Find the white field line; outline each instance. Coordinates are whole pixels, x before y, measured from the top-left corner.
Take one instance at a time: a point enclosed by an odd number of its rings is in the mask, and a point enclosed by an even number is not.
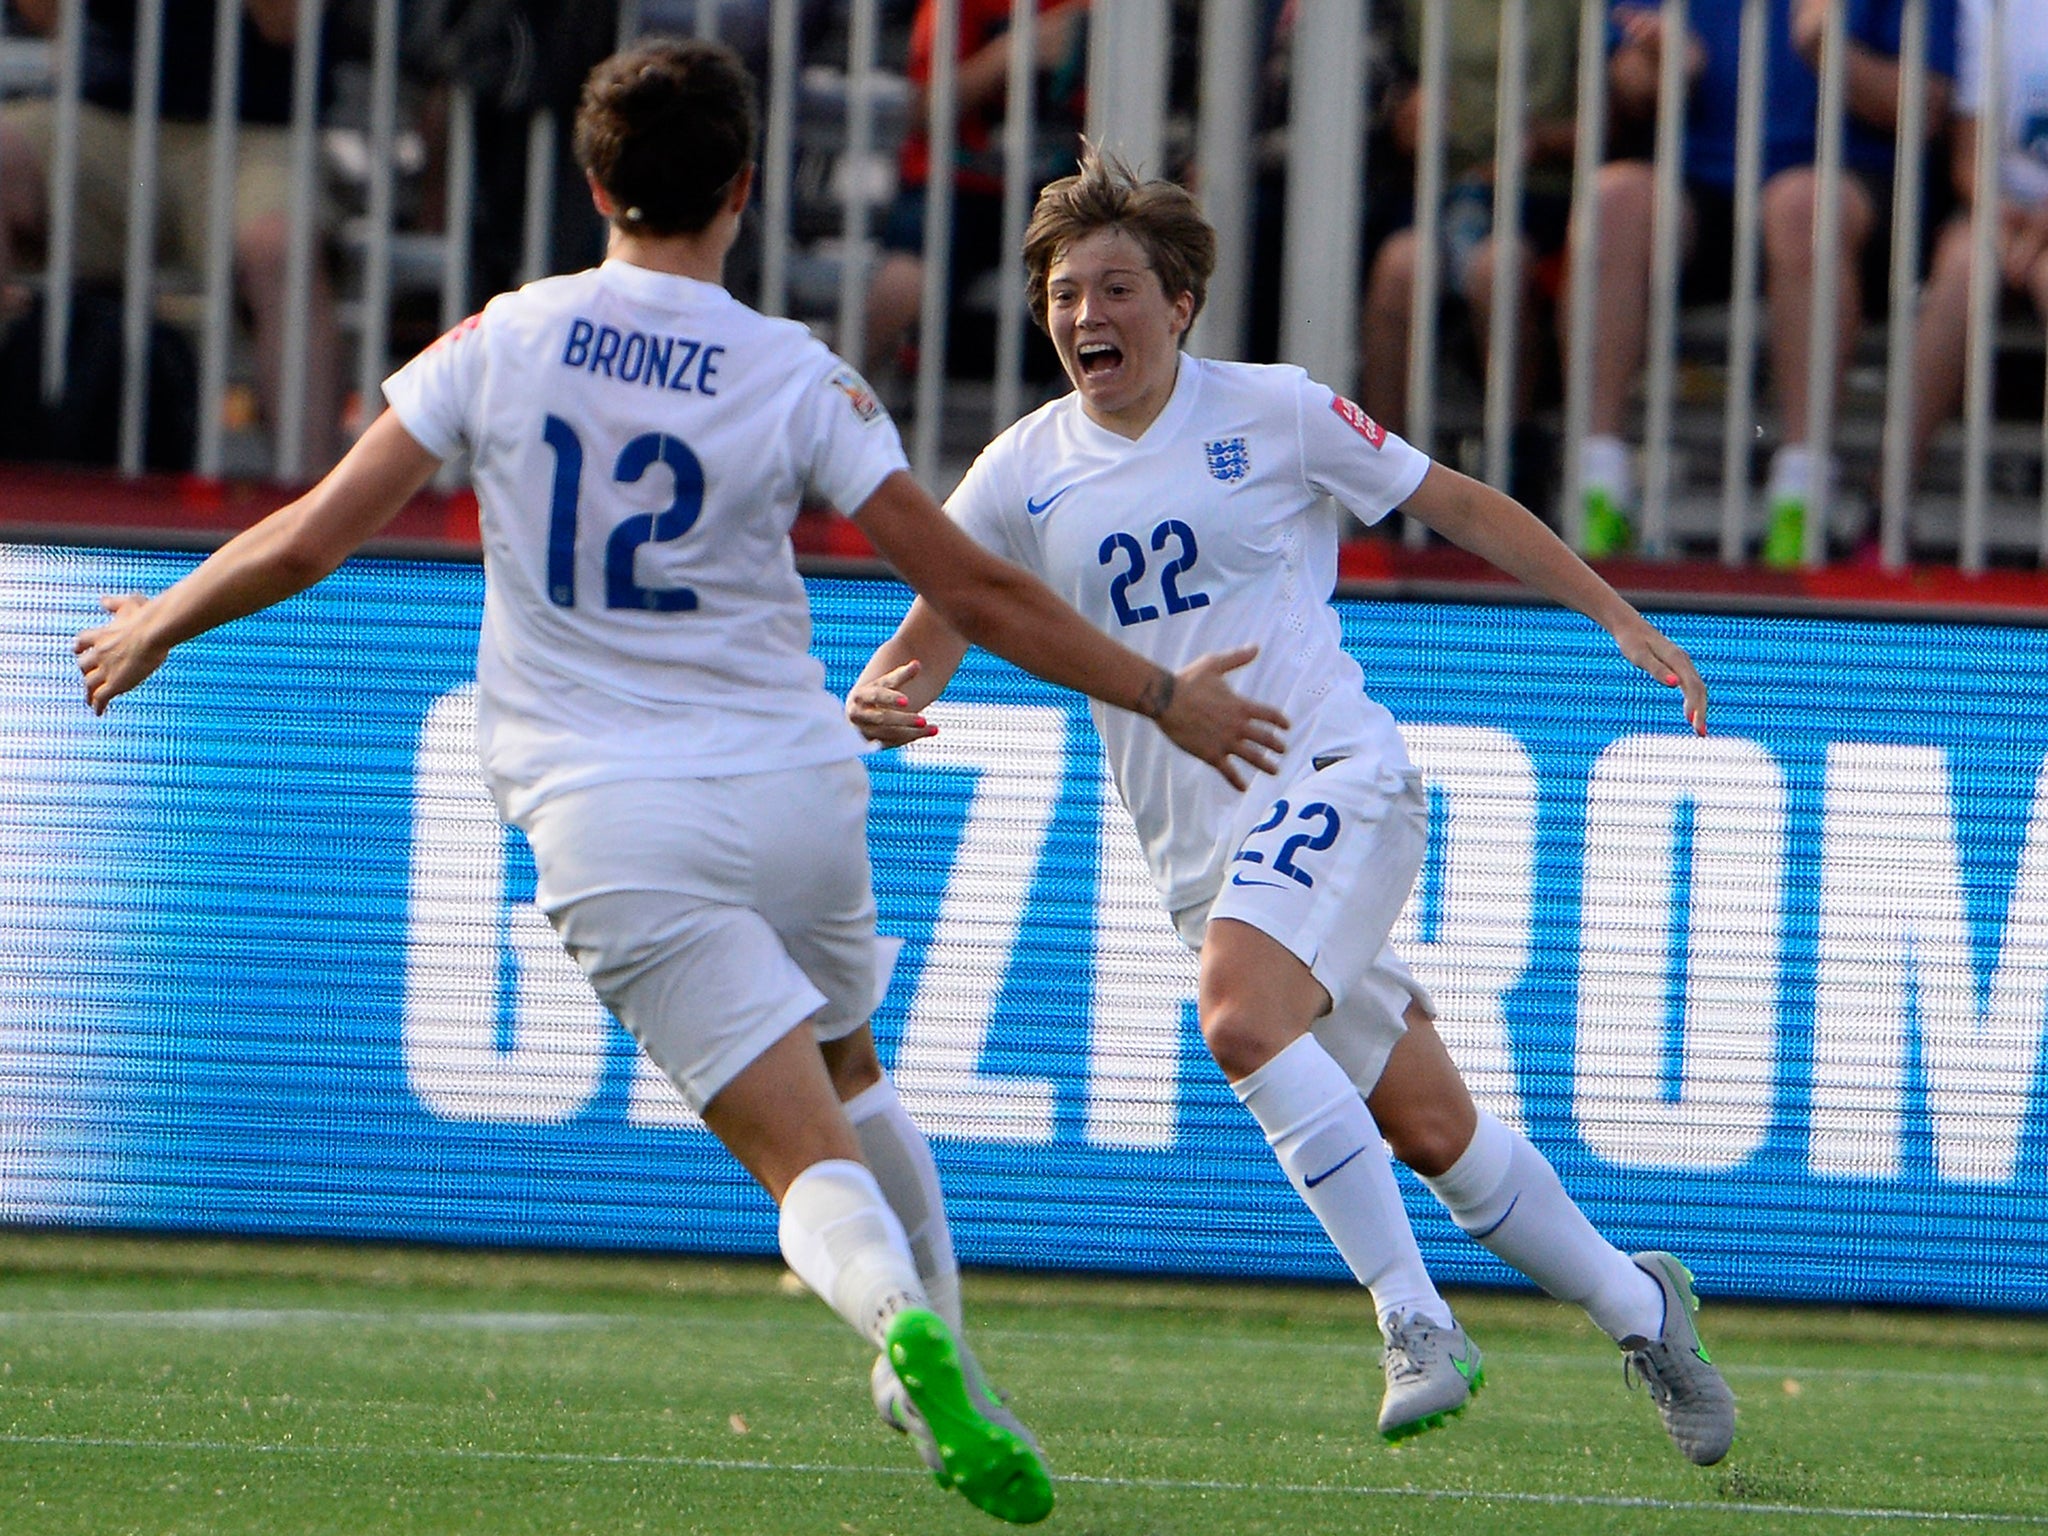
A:
[[[63,1323],[229,1331],[305,1325],[350,1325],[544,1332],[605,1328],[647,1320],[622,1314],[503,1311],[393,1311],[310,1308],[140,1308],[136,1309],[63,1309],[0,1311],[0,1327]]]
[[[167,1308],[163,1309],[65,1309],[0,1311],[0,1329],[54,1323],[223,1331],[325,1325],[437,1328],[533,1333],[669,1325],[666,1319],[638,1313],[490,1311],[449,1312],[310,1308]],[[2038,1375],[2009,1371],[1977,1373],[1880,1367],[1748,1363],[1722,1359],[1723,1373],[1733,1378],[1763,1380],[1795,1379],[1984,1388],[2048,1395],[2048,1365]],[[1339,1341],[1225,1334],[1205,1341],[1205,1346],[1378,1360],[1378,1340]],[[1056,1331],[997,1327],[971,1330],[976,1340],[1129,1348],[1129,1336],[1110,1332]],[[1556,1370],[1614,1370],[1619,1355],[1606,1355],[1595,1339],[1583,1354],[1501,1352],[1500,1359]],[[793,1325],[830,1333],[842,1326],[820,1310],[815,1317],[767,1320],[733,1319],[720,1325],[725,1329],[786,1333]]]
[[[2048,1514],[1951,1511],[1885,1507],[1842,1507],[1618,1496],[1551,1494],[1477,1488],[1431,1489],[1402,1485],[1258,1483],[1208,1479],[1134,1478],[1061,1474],[1055,1483],[1147,1491],[1404,1499],[1464,1503],[1789,1517],[1823,1520],[1910,1521],[2048,1529]],[[65,1449],[200,1454],[427,1458],[489,1462],[650,1467],[808,1476],[929,1477],[924,1469],[633,1454],[490,1450],[462,1447],[403,1446],[385,1447],[147,1440],[129,1438],[0,1434],[0,1445]]]

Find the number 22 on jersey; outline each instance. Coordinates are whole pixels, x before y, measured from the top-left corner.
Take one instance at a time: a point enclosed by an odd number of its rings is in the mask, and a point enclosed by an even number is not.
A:
[[[1164,554],[1170,542],[1177,547],[1172,557],[1161,565],[1157,584],[1168,614],[1182,613],[1208,606],[1211,598],[1200,590],[1182,590],[1182,580],[1193,570],[1200,555],[1193,530],[1180,519],[1166,519],[1152,529],[1149,541],[1152,552]],[[1110,568],[1122,563],[1110,581],[1110,597],[1120,625],[1126,627],[1160,618],[1159,608],[1148,602],[1132,602],[1131,589],[1145,577],[1147,565],[1144,546],[1129,532],[1115,532],[1104,539],[1098,551],[1098,564]]]
[[[659,513],[639,513],[619,521],[606,539],[606,608],[652,612],[688,612],[698,608],[697,592],[687,586],[643,587],[634,578],[635,555],[644,544],[670,542],[685,536],[701,516],[706,485],[701,461],[685,443],[669,434],[649,432],[633,437],[620,452],[612,469],[612,481],[623,486],[638,483],[658,461],[671,471],[674,489],[669,506]],[[548,538],[547,594],[556,607],[576,606],[576,556],[585,451],[581,438],[569,423],[550,413],[544,421],[543,438],[555,456]]]

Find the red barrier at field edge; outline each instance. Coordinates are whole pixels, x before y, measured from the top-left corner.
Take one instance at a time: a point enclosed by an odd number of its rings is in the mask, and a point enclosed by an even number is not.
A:
[[[22,465],[0,465],[0,540],[133,547],[212,548],[294,498],[296,488],[259,482],[219,480],[195,474],[125,477],[109,472]],[[451,492],[422,491],[390,524],[378,541],[387,553],[474,560],[480,547],[475,496],[465,488]]]
[[[290,500],[294,489],[260,482],[215,480],[193,474],[128,477],[101,471],[0,464],[0,541],[108,544],[126,547],[211,548]],[[2048,622],[2048,574],[2012,569],[1969,575],[1949,565],[1919,565],[1892,572],[1857,563],[1791,572],[1727,566],[1709,559],[1600,561],[1600,569],[1616,587],[1662,606],[1702,605],[1719,608],[1914,608],[2016,616],[2023,622]],[[1386,537],[1350,541],[1340,550],[1339,581],[1346,588],[1365,595],[1455,597],[1461,588],[1489,598],[1515,591],[1515,583],[1475,556],[1444,546],[1416,549]],[[401,557],[474,560],[480,552],[475,496],[464,489],[421,492],[365,552]],[[866,538],[851,520],[826,508],[802,512],[790,537],[807,568],[853,574],[883,568]]]

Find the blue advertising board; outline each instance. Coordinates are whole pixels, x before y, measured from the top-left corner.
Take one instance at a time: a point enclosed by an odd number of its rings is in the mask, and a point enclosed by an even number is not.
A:
[[[1675,706],[1578,617],[1527,607],[1341,601],[1347,641],[1431,782],[1431,853],[1395,940],[1436,996],[1445,1034],[1481,1101],[1539,1142],[1595,1222],[1622,1247],[1672,1247],[1716,1294],[2048,1309],[2048,718],[2037,706],[2048,632],[2023,627],[1666,614],[1714,689],[1711,737],[1693,739]],[[103,720],[86,712],[68,646],[105,591],[159,588],[189,567],[187,555],[0,547],[0,1221],[154,1230],[770,1254],[772,1209],[596,1003],[533,907],[531,856],[497,821],[473,763],[474,649],[482,580],[475,566],[357,560],[307,595],[193,643]],[[937,709],[938,738],[872,760],[871,840],[884,929],[906,942],[876,1033],[908,1104],[933,1135],[964,1260],[991,1265],[1336,1279],[1345,1272],[1203,1051],[1194,1020],[1194,967],[1161,913],[1079,701],[977,653]],[[842,691],[903,609],[893,582],[812,580],[817,650]],[[1403,1175],[1431,1269],[1445,1282],[1515,1283]]]

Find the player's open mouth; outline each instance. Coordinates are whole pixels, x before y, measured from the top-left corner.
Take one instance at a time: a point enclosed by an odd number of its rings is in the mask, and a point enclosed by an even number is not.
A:
[[[1081,345],[1076,352],[1077,361],[1083,374],[1092,377],[1113,371],[1123,362],[1123,352],[1113,345],[1105,342],[1089,342]]]

